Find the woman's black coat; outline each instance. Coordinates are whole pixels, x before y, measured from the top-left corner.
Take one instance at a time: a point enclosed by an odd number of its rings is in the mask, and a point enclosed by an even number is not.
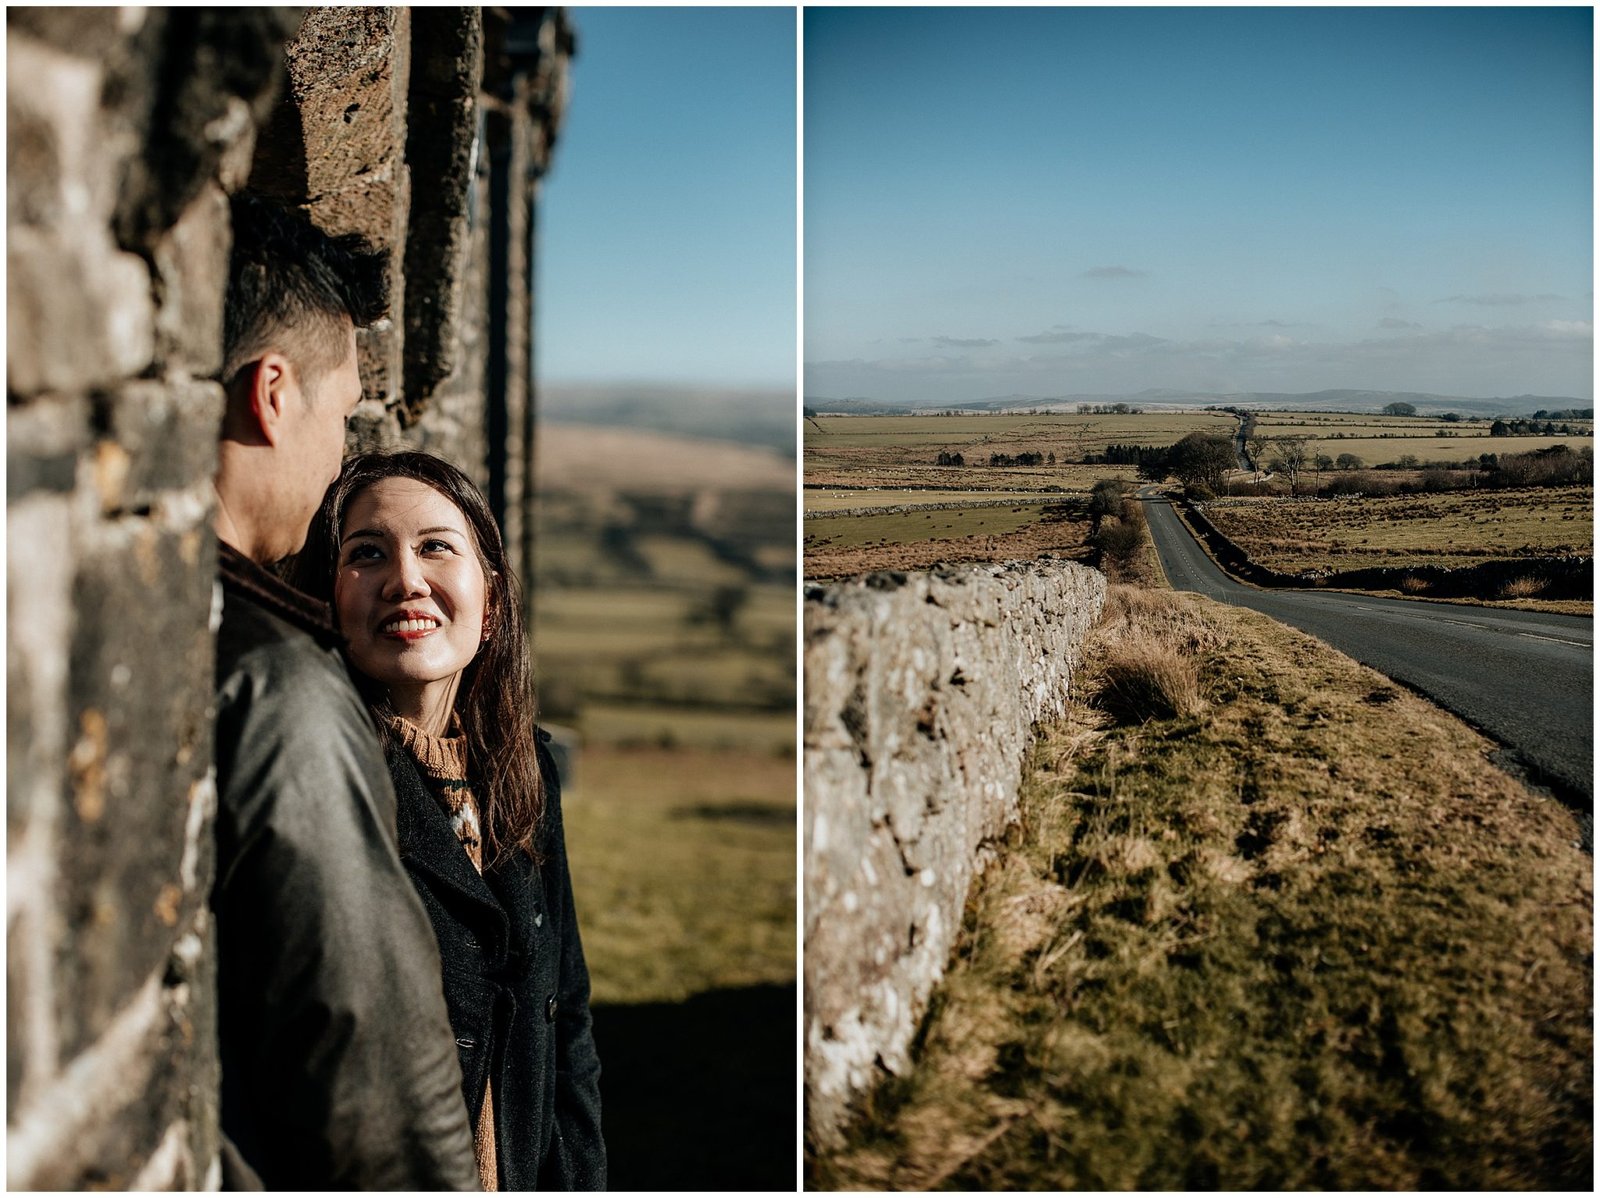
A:
[[[547,795],[542,868],[521,853],[479,875],[408,753],[398,746],[388,749],[388,763],[397,794],[399,854],[420,896],[440,944],[446,1005],[458,1049],[467,1106],[475,1127],[488,1081],[492,1075],[496,1144],[501,1190],[604,1190],[607,1164],[600,1126],[599,1065],[592,1036],[588,977],[574,912],[563,833],[558,779],[541,729],[537,753]]]

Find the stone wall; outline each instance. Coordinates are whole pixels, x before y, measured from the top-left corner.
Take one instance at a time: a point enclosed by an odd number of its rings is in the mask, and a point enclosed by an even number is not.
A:
[[[849,1101],[882,1075],[901,1071],[925,1004],[947,961],[982,847],[1016,820],[1021,766],[1036,723],[1062,714],[1085,638],[1104,601],[1106,580],[1097,572],[1077,565],[1022,562],[918,574],[882,574],[839,586],[808,587],[804,606],[805,1070],[808,1133],[815,1144],[833,1143],[845,1122]]]
[[[212,879],[213,495],[210,484],[221,412],[221,313],[230,238],[227,195],[249,183],[303,207],[330,232],[361,231],[390,255],[393,317],[359,338],[365,393],[352,444],[420,444],[457,460],[486,486],[498,477],[501,518],[525,527],[533,402],[526,296],[496,295],[492,285],[526,290],[534,243],[490,235],[507,224],[530,230],[537,189],[560,118],[572,37],[561,9],[12,9],[8,9],[7,468],[7,1179],[10,1189],[161,1188],[215,1185],[218,1136],[212,933],[206,904]],[[496,180],[494,163],[509,161],[517,173]]]

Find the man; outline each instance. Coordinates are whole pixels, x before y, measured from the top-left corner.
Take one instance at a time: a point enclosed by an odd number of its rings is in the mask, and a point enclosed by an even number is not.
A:
[[[373,728],[344,668],[326,606],[291,588],[265,567],[300,549],[324,491],[340,469],[346,420],[361,396],[353,330],[381,317],[385,303],[380,260],[355,238],[330,239],[301,218],[251,196],[233,201],[234,244],[225,313],[224,383],[227,393],[216,483],[222,609],[217,644],[217,875],[212,898],[217,924],[225,1184],[233,1188],[441,1190],[478,1188],[476,1169],[456,1050],[443,999],[438,944],[395,850],[395,796]]]

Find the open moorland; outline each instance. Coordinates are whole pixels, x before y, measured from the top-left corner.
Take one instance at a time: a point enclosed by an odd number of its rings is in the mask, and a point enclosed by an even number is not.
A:
[[[535,661],[542,721],[576,734],[567,822],[569,844],[596,999],[608,1003],[675,1003],[692,994],[794,979],[794,461],[770,450],[640,431],[552,424],[540,430],[538,473],[541,487],[533,596]]]
[[[939,563],[998,561],[1049,556],[1087,560],[1092,522],[1085,500],[1095,483],[1107,479],[1134,480],[1133,465],[1082,461],[1085,457],[1104,458],[1122,444],[1169,444],[1197,431],[1231,435],[1238,421],[1227,413],[1158,412],[1108,415],[1048,414],[847,416],[824,415],[806,419],[803,464],[805,483],[804,568],[807,578],[839,578],[880,570],[924,569]],[[940,454],[961,464],[937,465]]]
[[[844,578],[880,570],[919,570],[941,563],[1004,561],[1049,556],[1082,560],[1090,525],[1082,496],[1046,503],[930,509],[913,506],[887,514],[817,516],[804,522],[805,574],[814,579]]]
[[[1456,719],[1321,643],[1257,614],[1190,596],[1114,587],[1068,718],[1043,728],[1023,783],[1022,817],[972,891],[952,962],[922,1024],[913,1068],[868,1095],[846,1148],[809,1160],[811,1188],[874,1190],[1249,1190],[1588,1189],[1592,1174],[1592,860],[1579,848],[1573,813],[1533,793],[1494,765],[1494,745]]]
[[[1322,412],[1249,412],[1249,447],[1266,474],[1229,473],[1221,483],[1236,496],[1207,506],[1220,529],[1257,563],[1289,574],[1422,565],[1450,568],[1504,560],[1590,555],[1592,538],[1591,486],[1514,487],[1510,470],[1492,475],[1502,465],[1569,451],[1568,463],[1592,461],[1592,420],[1518,421]],[[942,563],[1001,560],[1046,554],[1100,562],[1088,539],[1096,526],[1084,500],[1098,481],[1133,481],[1140,448],[1162,450],[1195,433],[1231,438],[1240,430],[1240,414],[1190,410],[1104,414],[1066,413],[819,415],[805,420],[805,573],[820,580],[886,569],[919,569]],[[1500,580],[1482,601],[1540,605],[1538,578]],[[1305,492],[1344,493],[1329,506],[1301,503]],[[1298,478],[1285,473],[1281,458],[1300,452]]]
[[[1551,431],[1516,435],[1496,435],[1493,420],[1464,418],[1452,422],[1430,417],[1374,416],[1370,414],[1255,412],[1254,437],[1266,443],[1259,456],[1266,461],[1277,452],[1270,442],[1279,438],[1306,438],[1309,459],[1321,454],[1333,462],[1348,454],[1359,460],[1356,466],[1426,465],[1432,463],[1476,462],[1482,454],[1525,454],[1559,444],[1578,452],[1593,445],[1593,422],[1581,420],[1539,422],[1541,428],[1548,424]]]
[[[813,493],[856,488],[927,488],[953,490],[1007,491],[1059,489],[1086,492],[1099,478],[1134,475],[1131,467],[1083,466],[1085,455],[1104,455],[1112,444],[1169,444],[1194,431],[1231,435],[1237,422],[1227,413],[1154,412],[1123,415],[1046,414],[857,416],[823,415],[805,420],[803,450],[808,509]],[[1039,464],[990,465],[994,456],[1040,455]],[[937,466],[939,454],[961,455],[962,466]]]
[[[1593,486],[1480,490],[1321,499],[1225,498],[1209,502],[1204,509],[1212,523],[1256,562],[1287,573],[1414,565],[1467,566],[1506,558],[1590,554],[1593,534]]]

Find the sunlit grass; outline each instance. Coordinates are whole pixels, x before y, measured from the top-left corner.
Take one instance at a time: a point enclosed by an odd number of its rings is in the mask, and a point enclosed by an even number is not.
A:
[[[578,754],[574,782],[564,808],[575,895],[596,1004],[676,1001],[708,991],[795,979],[795,761],[767,753],[632,749],[591,743]]]
[[[1170,716],[1157,709],[1117,725],[1081,702],[1065,722],[1043,729],[1023,785],[1023,823],[972,892],[951,967],[932,1000],[913,1070],[869,1094],[848,1148],[812,1162],[817,1188],[1015,1190],[1585,1189],[1592,1171],[1592,862],[1579,848],[1572,812],[1527,791],[1490,762],[1491,744],[1455,719],[1308,637],[1256,614],[1189,596],[1122,594],[1109,601],[1105,644],[1145,635],[1190,649],[1207,701],[1199,714]],[[1084,693],[1094,693],[1102,659],[1091,652]]]

